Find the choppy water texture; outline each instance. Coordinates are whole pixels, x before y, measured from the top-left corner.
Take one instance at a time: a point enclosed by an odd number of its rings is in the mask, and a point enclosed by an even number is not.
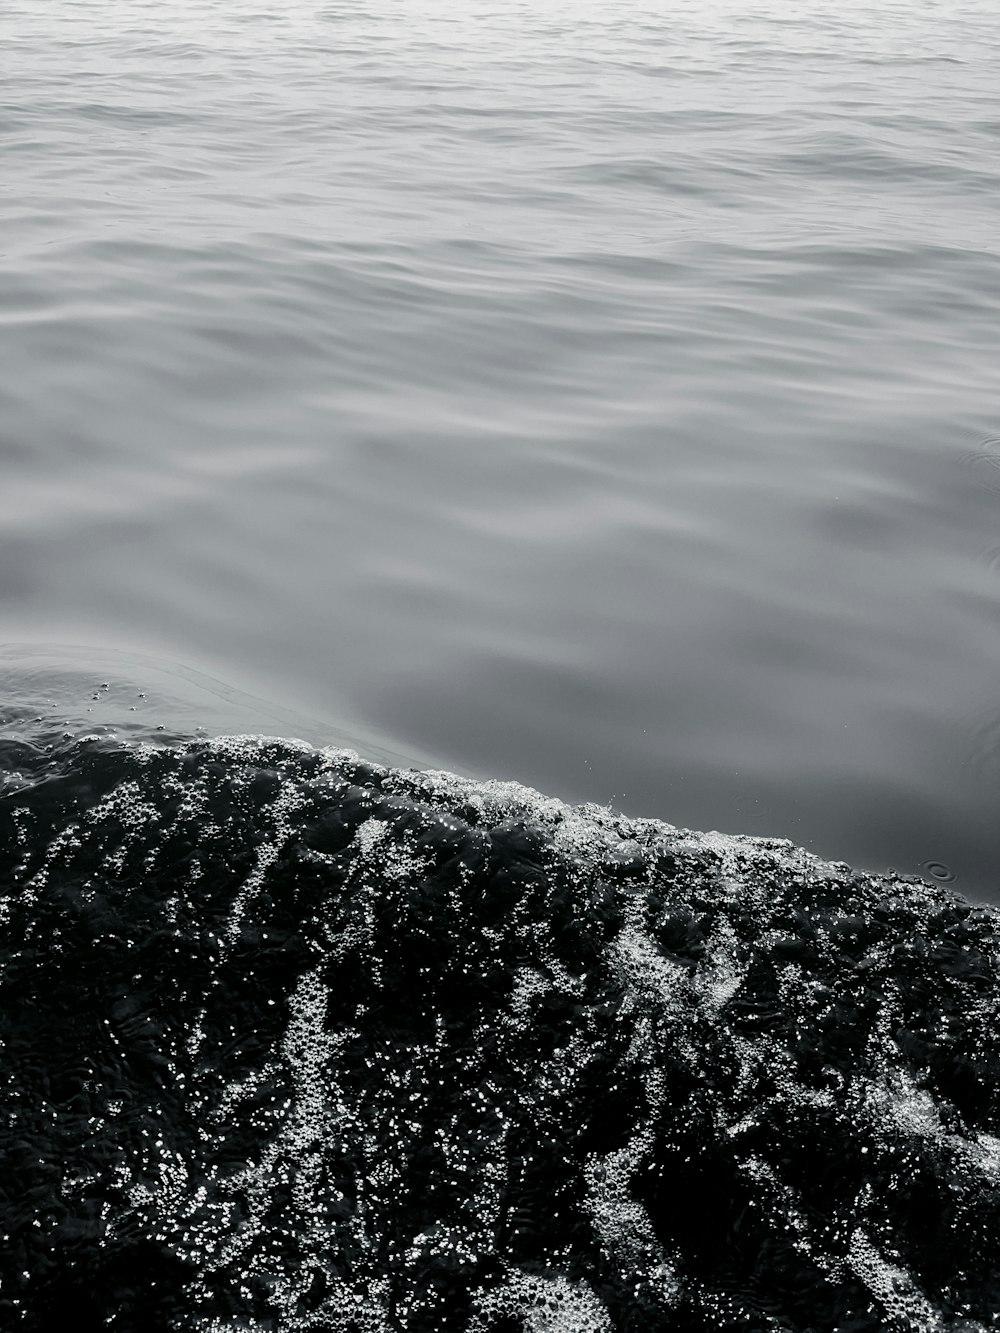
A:
[[[4,6],[2,282],[0,288],[0,621],[4,637],[116,645],[190,663],[297,709],[377,729],[446,766],[696,826],[782,835],[858,864],[912,870],[931,862],[975,896],[993,895],[999,854],[998,481],[1000,19],[995,3],[806,4],[480,3],[243,4],[79,2]]]
[[[0,1107],[4,1120],[0,1313],[4,1329],[195,1333],[251,1328],[281,1333],[703,1333],[708,1330],[863,1333],[994,1329],[1000,1302],[1000,1019],[997,918],[935,886],[859,874],[775,840],[699,834],[590,807],[572,808],[520,786],[368,764],[350,752],[253,737],[182,741],[136,723],[127,740],[15,706],[0,727]]]

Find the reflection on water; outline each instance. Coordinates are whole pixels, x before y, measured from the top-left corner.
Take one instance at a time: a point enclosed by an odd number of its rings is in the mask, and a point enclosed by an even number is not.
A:
[[[1000,172],[996,151],[996,4],[987,0],[955,6],[777,4],[525,4],[293,5],[278,12],[180,0],[142,7],[98,0],[83,6],[7,5],[0,32],[15,53],[4,89],[5,179],[14,203],[4,230],[0,303],[0,628],[6,641],[89,642],[193,664],[303,715],[341,719],[395,751],[688,825],[784,834],[860,865],[946,863],[969,892],[993,894],[1000,847],[995,791],[967,746],[966,716],[998,710],[996,569],[978,553],[997,544]]]

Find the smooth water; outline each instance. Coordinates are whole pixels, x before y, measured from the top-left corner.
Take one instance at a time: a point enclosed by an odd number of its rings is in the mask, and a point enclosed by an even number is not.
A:
[[[556,793],[686,825],[781,835],[869,867],[934,868],[973,895],[995,897],[1000,781],[1000,443],[1000,263],[1000,21],[994,3],[696,4],[429,3],[245,5],[93,2],[4,8],[2,283],[0,287],[0,618],[3,640],[98,645],[190,665],[293,708],[389,736],[395,748],[471,774],[517,778]]]

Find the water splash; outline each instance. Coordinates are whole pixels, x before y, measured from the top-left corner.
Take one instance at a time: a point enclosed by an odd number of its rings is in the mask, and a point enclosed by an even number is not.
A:
[[[571,808],[520,786],[368,765],[352,753],[256,736],[154,746],[99,737],[71,740],[54,756],[26,744],[5,754],[11,781],[0,801],[2,1095],[11,1133],[10,1188],[3,1205],[5,1326],[43,1330],[68,1303],[90,1321],[213,1333],[226,1329],[600,1333],[617,1329],[972,1330],[989,1328],[1000,1302],[995,1260],[1000,1231],[998,939],[995,915],[928,883],[858,874],[777,840],[695,833],[593,807]]]

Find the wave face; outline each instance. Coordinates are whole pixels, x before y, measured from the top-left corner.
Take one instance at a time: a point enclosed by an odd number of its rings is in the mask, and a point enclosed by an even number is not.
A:
[[[257,737],[156,744],[28,733],[1,740],[2,1088],[9,1133],[3,1198],[3,1326],[46,1331],[70,1308],[77,1328],[135,1329],[603,1333],[607,1330],[984,1330],[1000,1307],[998,921],[939,887],[854,873],[779,841],[694,833],[588,806],[572,808],[519,786],[375,766],[349,752]]]

